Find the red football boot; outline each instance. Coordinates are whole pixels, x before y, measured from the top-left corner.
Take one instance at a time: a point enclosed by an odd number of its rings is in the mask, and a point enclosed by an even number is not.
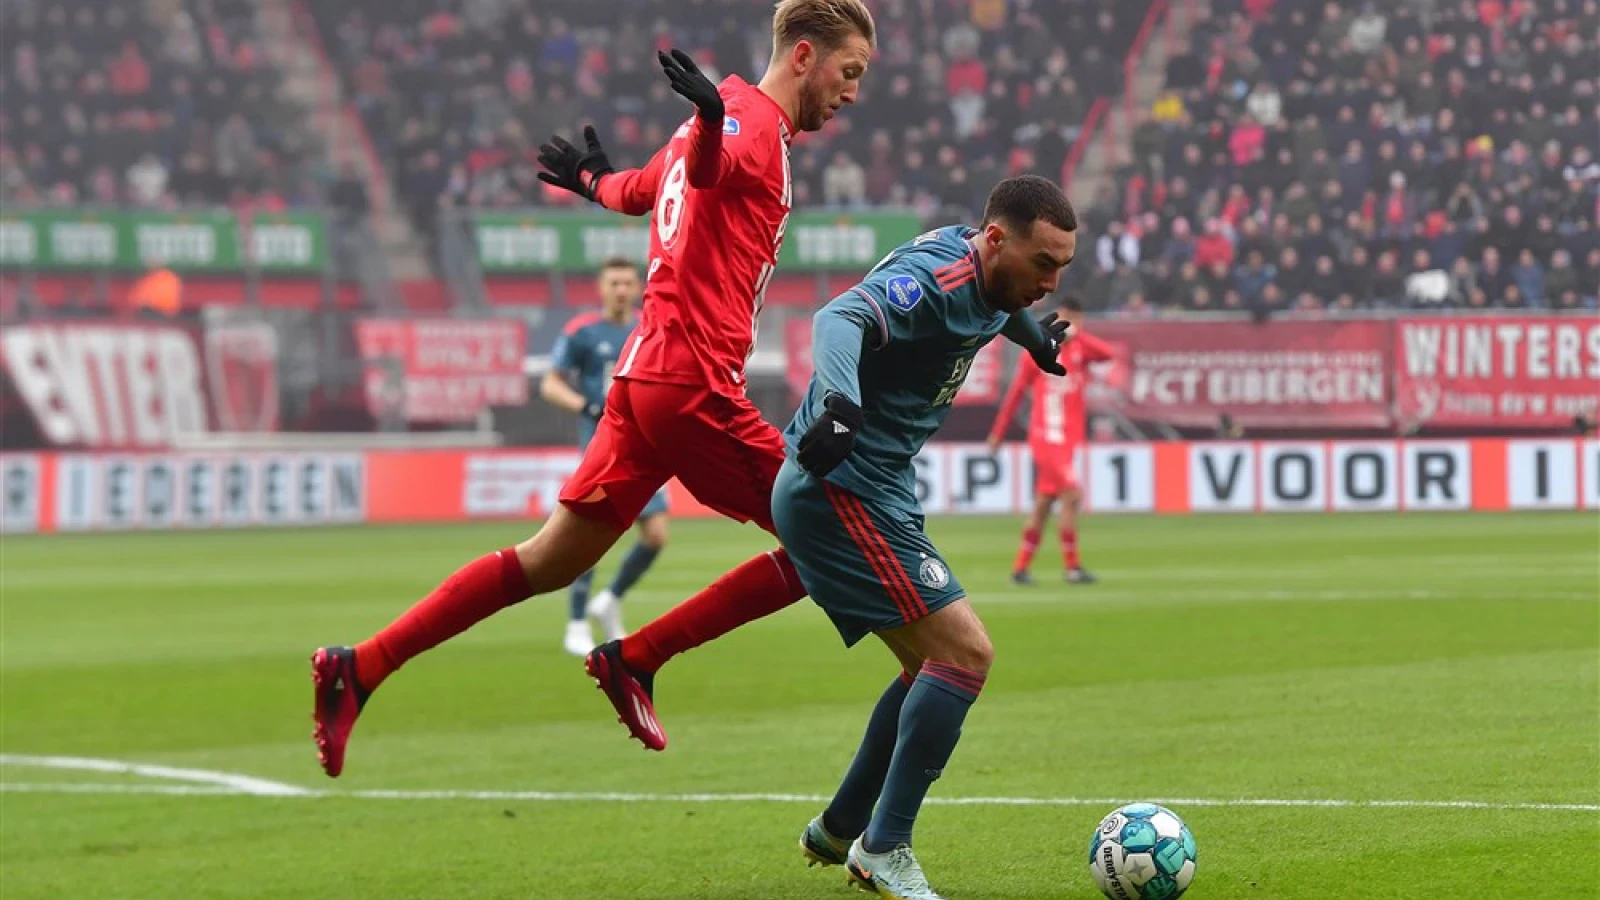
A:
[[[355,676],[355,651],[348,647],[333,646],[318,649],[311,657],[315,701],[313,737],[317,745],[320,764],[329,777],[338,777],[343,769],[346,747],[351,731],[370,694],[359,685]]]
[[[667,738],[656,716],[653,706],[653,675],[632,671],[623,660],[620,641],[610,641],[596,648],[586,657],[585,669],[607,696],[618,715],[618,719],[648,750],[663,751],[667,744]]]

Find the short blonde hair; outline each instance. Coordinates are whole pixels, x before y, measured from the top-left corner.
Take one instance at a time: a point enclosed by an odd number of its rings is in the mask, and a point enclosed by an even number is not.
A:
[[[859,34],[875,47],[875,24],[870,11],[862,0],[780,0],[776,3],[773,21],[774,49],[780,51],[793,46],[802,40],[810,41],[826,52],[839,48],[854,34]]]

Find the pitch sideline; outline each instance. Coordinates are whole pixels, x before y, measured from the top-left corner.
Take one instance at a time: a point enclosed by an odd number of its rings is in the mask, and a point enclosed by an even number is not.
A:
[[[317,789],[232,773],[91,758],[0,754],[0,766],[113,773],[178,782],[174,784],[36,783],[0,781],[0,793],[261,797],[411,801],[434,800],[517,802],[706,803],[789,803],[826,804],[831,798],[824,795],[772,793],[672,793],[437,790]],[[1600,812],[1600,804],[1558,803],[1518,803],[1468,800],[1363,800],[1329,799],[1173,798],[1138,798],[1174,807],[1223,807],[1410,809],[1569,812]],[[932,797],[926,799],[928,805],[1037,807],[1120,806],[1135,798],[1042,797]]]

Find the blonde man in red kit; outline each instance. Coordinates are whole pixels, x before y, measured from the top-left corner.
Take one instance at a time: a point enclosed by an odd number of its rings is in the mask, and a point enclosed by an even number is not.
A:
[[[1060,314],[1072,327],[1058,357],[1068,374],[1062,378],[1039,379],[1039,368],[1025,355],[1001,406],[987,442],[991,453],[996,453],[1025,393],[1032,390],[1028,438],[1036,475],[1036,494],[1012,571],[1012,580],[1019,585],[1032,583],[1029,568],[1054,504],[1059,500],[1062,505],[1060,533],[1067,582],[1089,585],[1096,580],[1080,563],[1077,529],[1082,496],[1077,476],[1080,451],[1086,440],[1086,389],[1089,363],[1110,360],[1114,353],[1108,344],[1082,331],[1082,306],[1070,296],[1061,303]]]
[[[797,131],[816,131],[855,98],[872,53],[875,25],[862,0],[780,0],[774,14],[774,55],[759,86],[732,75],[715,86],[681,50],[657,54],[664,74],[675,91],[695,105],[695,112],[642,169],[614,172],[593,128],[586,128],[583,150],[557,138],[541,148],[542,180],[623,214],[653,215],[642,319],[622,352],[597,432],[547,523],[527,541],[480,558],[462,568],[394,622],[355,647],[322,647],[313,654],[315,738],[322,767],[329,776],[341,774],[349,734],[368,696],[402,664],[508,606],[567,586],[602,559],[660,487],[675,476],[699,501],[740,522],[753,522],[773,533],[770,492],[785,455],[782,438],[747,398],[744,369],[752,351],[765,292],[778,258],[792,202],[788,146]],[[788,555],[781,549],[755,557],[638,632],[595,649],[585,662],[630,732],[650,749],[663,750],[667,741],[653,708],[653,674],[671,657],[794,603],[806,593]]]

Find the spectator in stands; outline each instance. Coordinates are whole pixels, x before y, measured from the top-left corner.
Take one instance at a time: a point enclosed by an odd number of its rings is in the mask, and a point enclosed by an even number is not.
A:
[[[132,165],[128,168],[126,175],[130,200],[139,206],[152,207],[160,205],[167,197],[167,189],[169,178],[168,170],[153,153],[145,153]]]
[[[1505,287],[1511,284],[1510,273],[1503,267],[1499,250],[1493,246],[1483,248],[1477,271],[1477,284],[1491,298],[1498,298],[1503,295]]]
[[[1201,303],[1200,294],[1206,294],[1205,302],[1209,303],[1209,293],[1199,267],[1192,261],[1180,264],[1169,291],[1174,302],[1180,306],[1191,308],[1200,308],[1195,305]]]
[[[832,161],[823,174],[822,181],[823,204],[830,207],[858,207],[866,204],[866,171],[845,152],[841,150],[833,155]]]
[[[1519,294],[1523,301],[1534,306],[1542,305],[1545,295],[1545,282],[1544,271],[1532,249],[1524,248],[1519,254],[1517,262],[1512,267],[1510,274],[1512,283],[1516,285]]]
[[[1246,107],[1255,121],[1265,128],[1270,129],[1276,126],[1281,120],[1283,102],[1277,87],[1269,81],[1260,81],[1251,91],[1246,100]]]
[[[1194,262],[1203,269],[1218,264],[1230,266],[1234,257],[1234,247],[1224,230],[1223,221],[1217,217],[1206,220],[1204,232],[1195,242]]]
[[[1578,274],[1573,266],[1570,252],[1566,248],[1554,250],[1548,270],[1543,273],[1543,298],[1558,298],[1569,292],[1576,292],[1578,288]]]
[[[1338,269],[1338,265],[1331,255],[1321,255],[1315,258],[1311,275],[1307,278],[1303,291],[1326,301],[1336,297],[1345,290],[1345,281]]]
[[[1273,280],[1288,297],[1297,299],[1310,288],[1312,274],[1302,262],[1298,250],[1293,246],[1285,246],[1280,250]]]
[[[1196,252],[1196,243],[1188,219],[1179,216],[1172,221],[1171,232],[1160,251],[1159,260],[1170,265],[1182,266],[1190,263],[1194,260]]]
[[[1276,274],[1276,268],[1266,263],[1263,251],[1259,249],[1252,249],[1247,253],[1245,262],[1234,270],[1232,282],[1234,288],[1247,306],[1259,306],[1266,288],[1272,281]]]
[[[1095,247],[1095,258],[1100,269],[1104,271],[1113,271],[1120,265],[1135,267],[1139,265],[1141,250],[1139,242],[1121,222],[1112,222],[1097,240]]]

